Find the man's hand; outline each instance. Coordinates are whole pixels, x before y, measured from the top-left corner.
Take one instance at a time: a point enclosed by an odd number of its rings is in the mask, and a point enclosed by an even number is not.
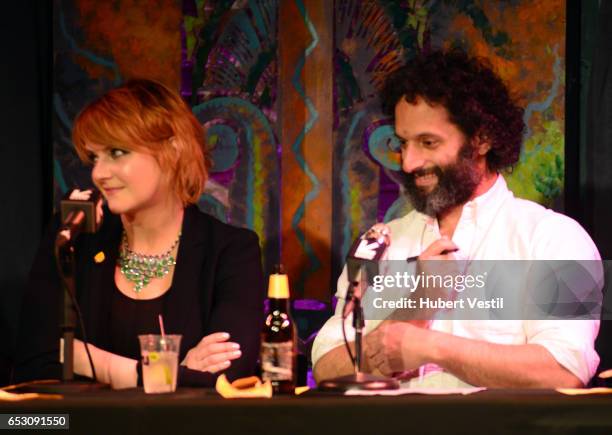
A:
[[[428,361],[427,352],[428,321],[394,321],[388,320],[381,323],[379,327],[366,336],[366,342],[365,351],[371,367],[378,369],[383,375],[390,376],[394,374],[415,369]]]
[[[461,275],[465,265],[461,262],[456,260],[454,252],[459,249],[455,243],[447,237],[444,236],[432,243],[418,256],[415,275],[425,278],[417,287],[410,290],[410,298],[415,301],[434,300],[453,301],[457,297],[454,288],[448,288],[442,284],[443,279],[456,276]],[[405,312],[398,311],[399,317],[394,317],[397,319],[406,320],[415,318],[418,319],[433,319],[440,308],[435,308],[423,307],[419,304],[420,308],[411,312],[411,317],[407,317]]]
[[[459,249],[455,243],[450,239],[443,235],[441,238],[437,240],[432,243],[419,255],[418,260],[452,260],[456,258],[451,254]]]

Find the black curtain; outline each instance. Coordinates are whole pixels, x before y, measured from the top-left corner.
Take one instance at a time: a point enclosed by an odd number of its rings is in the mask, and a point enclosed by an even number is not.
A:
[[[0,85],[1,104],[0,113],[0,186],[2,245],[0,252],[0,329],[4,342],[0,349],[0,386],[8,383],[15,342],[23,288],[44,226],[50,214],[52,188],[52,149],[50,129],[51,73],[52,39],[51,33],[52,13],[52,1],[25,0],[19,1],[3,2],[0,23],[0,40],[2,44],[2,63]]]
[[[586,168],[584,204],[586,226],[598,247],[603,259],[612,259],[612,1],[600,1],[597,17],[597,25],[594,40],[587,102],[586,131]],[[597,347],[601,358],[600,369],[612,368],[612,321],[602,321]],[[608,292],[604,296],[607,306],[612,305],[612,294]],[[606,278],[608,283],[612,280],[612,275],[608,269]],[[610,284],[605,285],[610,288]]]
[[[611,205],[612,199],[612,2],[602,1],[599,6],[597,31],[593,49],[587,104],[586,139],[587,165],[586,182],[585,209],[588,213],[586,222],[599,248],[603,258],[612,259],[612,209]]]

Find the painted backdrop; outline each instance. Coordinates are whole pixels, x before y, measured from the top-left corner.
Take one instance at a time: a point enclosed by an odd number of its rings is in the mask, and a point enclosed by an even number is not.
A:
[[[564,153],[565,1],[423,0],[155,0],[117,0],[112,2],[88,0],[54,0],[54,180],[57,199],[71,186],[89,187],[89,169],[80,164],[69,139],[72,120],[87,102],[130,77],[151,77],[180,91],[206,129],[206,137],[214,162],[209,182],[198,206],[229,223],[254,229],[260,237],[267,272],[281,259],[289,271],[295,296],[328,300],[351,241],[373,223],[399,216],[410,209],[396,181],[399,164],[398,146],[388,119],[382,115],[377,95],[386,76],[421,50],[458,45],[472,53],[488,57],[525,107],[526,130],[520,164],[507,177],[511,189],[519,196],[558,208],[562,203]]]

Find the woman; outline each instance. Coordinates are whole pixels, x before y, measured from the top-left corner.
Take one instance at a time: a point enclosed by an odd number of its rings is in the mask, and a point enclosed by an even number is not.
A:
[[[137,334],[159,332],[158,315],[162,313],[167,333],[182,334],[180,357],[179,385],[213,385],[217,373],[226,372],[230,379],[253,374],[259,350],[259,333],[263,320],[264,289],[257,235],[248,230],[231,227],[199,211],[195,205],[202,192],[207,176],[207,157],[202,126],[178,95],[159,83],[147,80],[133,80],[107,93],[84,109],[74,122],[73,141],[80,159],[92,165],[92,181],[104,196],[108,209],[99,233],[79,236],[76,247],[78,301],[82,311],[98,380],[119,388],[137,386],[140,354]],[[53,243],[58,222],[41,247],[34,264],[24,302],[16,370],[17,380],[60,378],[61,367],[58,361],[60,332],[57,311],[62,295],[53,257]],[[75,340],[75,373],[92,377],[82,341]],[[152,276],[145,269],[133,270],[132,265],[139,259],[151,260],[160,272]]]

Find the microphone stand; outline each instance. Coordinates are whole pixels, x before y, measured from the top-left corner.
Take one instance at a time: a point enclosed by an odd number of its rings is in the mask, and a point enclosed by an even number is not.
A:
[[[63,359],[62,378],[62,382],[70,382],[74,380],[74,368],[73,364],[74,348],[74,338],[76,326],[76,309],[72,300],[76,297],[76,288],[74,274],[75,270],[74,247],[69,241],[63,242],[59,236],[56,242],[56,250],[58,271],[61,277],[63,296],[62,315],[60,324],[63,340],[63,345],[61,350]]]
[[[96,379],[89,381],[74,381],[74,342],[77,319],[75,272],[76,268],[74,253],[74,247],[72,241],[78,232],[73,237],[67,238],[60,233],[56,238],[55,245],[56,264],[62,285],[63,300],[62,307],[62,313],[59,326],[62,332],[63,344],[61,351],[63,360],[62,369],[62,378],[61,382],[34,381],[18,387],[20,391],[53,394],[69,394],[96,391],[109,388],[108,385],[97,382]],[[95,378],[95,370],[92,366],[92,371]]]
[[[318,385],[318,390],[325,391],[343,392],[350,389],[363,390],[393,390],[399,388],[399,382],[395,379],[386,377],[373,375],[362,372],[363,342],[363,330],[365,326],[365,322],[363,308],[361,302],[361,292],[356,292],[355,289],[362,284],[363,265],[359,263],[359,267],[353,277],[349,277],[349,285],[347,290],[344,311],[348,303],[352,302],[352,308],[353,320],[352,324],[355,331],[355,348],[354,373],[352,374],[321,381]],[[344,323],[344,315],[342,320]]]

